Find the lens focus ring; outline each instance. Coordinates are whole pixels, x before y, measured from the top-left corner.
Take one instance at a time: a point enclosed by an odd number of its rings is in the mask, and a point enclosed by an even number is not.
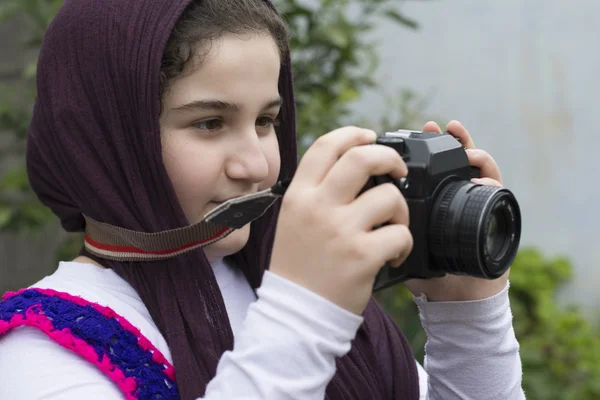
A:
[[[455,181],[445,185],[439,193],[430,214],[429,237],[429,250],[436,267],[444,272],[489,278],[497,278],[507,270],[516,255],[520,237],[521,223],[518,205],[512,193],[504,188],[476,185],[468,181]]]

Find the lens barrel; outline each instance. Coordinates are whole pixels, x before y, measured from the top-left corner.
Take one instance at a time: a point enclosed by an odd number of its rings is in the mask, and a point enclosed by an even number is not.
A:
[[[466,181],[455,181],[445,184],[438,193],[430,214],[429,239],[429,250],[436,268],[448,273],[493,279],[499,277],[509,268],[517,254],[521,233],[521,218],[519,206],[513,194],[506,188],[479,185]]]

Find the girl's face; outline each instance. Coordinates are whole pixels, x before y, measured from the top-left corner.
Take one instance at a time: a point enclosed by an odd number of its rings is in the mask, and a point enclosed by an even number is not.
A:
[[[280,69],[280,56],[274,40],[269,36],[251,36],[243,37],[228,35],[213,42],[200,67],[195,69],[192,61],[182,76],[174,81],[165,94],[163,110],[160,120],[163,146],[163,160],[179,201],[190,224],[200,221],[205,214],[225,200],[268,188],[276,183],[280,168],[280,156],[274,125],[279,112],[281,102],[278,90],[278,81]],[[245,247],[251,229],[249,225],[235,231],[224,239],[204,248],[205,254],[210,261],[235,253]]]

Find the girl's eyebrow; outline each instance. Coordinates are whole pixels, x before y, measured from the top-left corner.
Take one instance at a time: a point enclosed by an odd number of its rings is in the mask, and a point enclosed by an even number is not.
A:
[[[239,111],[242,107],[236,103],[232,103],[224,101],[212,99],[208,99],[204,100],[196,100],[186,104],[173,108],[173,110],[182,112],[191,111],[196,111],[200,110],[205,111],[225,110],[234,111]],[[282,102],[281,96],[277,98],[270,100],[266,103],[263,109],[269,109],[277,106],[281,106]]]

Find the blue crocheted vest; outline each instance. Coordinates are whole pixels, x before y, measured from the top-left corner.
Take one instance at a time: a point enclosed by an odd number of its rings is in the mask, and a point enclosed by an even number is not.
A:
[[[0,336],[19,326],[32,326],[45,333],[48,337],[62,346],[75,352],[94,364],[120,387],[127,400],[156,400],[179,399],[174,368],[140,331],[111,309],[68,294],[47,289],[24,289],[18,292],[6,293],[0,303]]]

